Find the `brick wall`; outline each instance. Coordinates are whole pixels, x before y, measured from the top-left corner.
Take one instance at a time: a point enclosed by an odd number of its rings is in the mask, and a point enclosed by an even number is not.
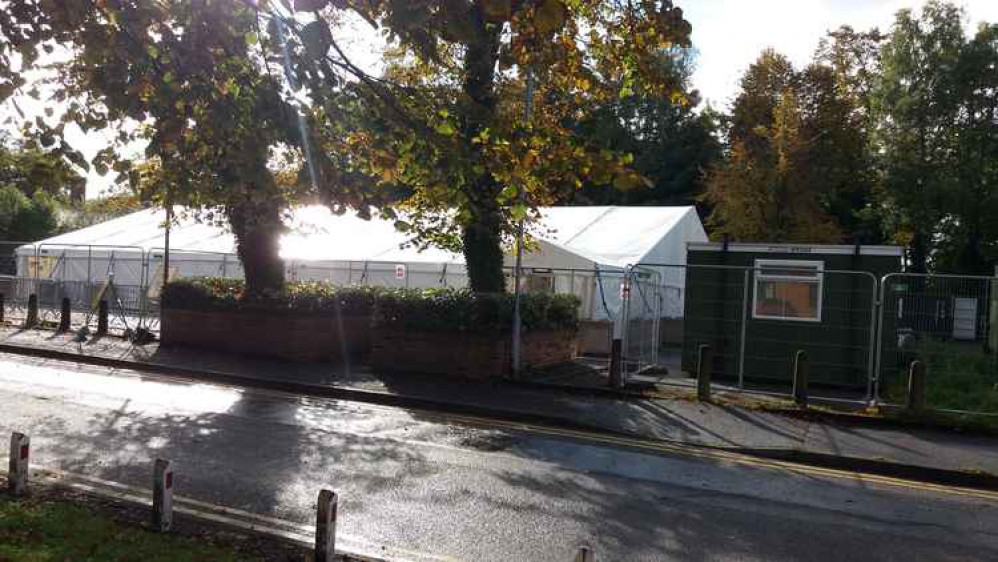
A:
[[[161,313],[161,340],[163,345],[181,345],[300,361],[336,361],[342,359],[344,341],[350,357],[366,356],[371,344],[371,318],[367,316],[343,316],[342,321],[343,331],[334,315],[270,315],[258,313],[164,309]]]
[[[374,336],[372,348],[372,364],[375,369],[391,372],[413,372],[459,376],[478,379],[505,377],[511,370],[510,337],[501,335],[481,335],[458,333],[432,333],[395,330],[379,330]],[[523,334],[522,361],[524,369],[534,368],[568,362],[574,358],[576,351],[576,334],[566,331],[532,332]]]

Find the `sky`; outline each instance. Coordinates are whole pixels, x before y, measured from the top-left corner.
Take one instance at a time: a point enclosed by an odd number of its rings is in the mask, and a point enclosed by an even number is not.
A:
[[[847,23],[859,31],[878,27],[882,31],[888,30],[897,11],[906,8],[920,9],[925,0],[676,0],[675,4],[684,10],[684,16],[693,26],[692,42],[699,54],[693,83],[703,97],[717,109],[726,109],[737,92],[739,79],[764,48],[771,47],[789,57],[795,65],[804,66],[811,60],[821,38],[829,31]],[[998,0],[956,0],[956,4],[963,7],[967,16],[966,29],[971,33],[980,21],[998,22]]]
[[[740,77],[764,48],[771,47],[787,56],[798,66],[804,66],[811,60],[820,40],[828,32],[846,23],[861,31],[877,26],[883,31],[888,30],[897,11],[906,8],[920,9],[927,0],[674,0],[693,27],[693,44],[698,52],[697,66],[693,78],[693,84],[707,102],[717,109],[726,110],[737,91]],[[366,25],[351,22],[344,46],[361,63],[377,60],[376,49],[371,48],[371,31]],[[980,21],[998,22],[998,0],[955,0],[966,11],[966,30],[971,34]],[[108,140],[103,133],[93,132],[86,135],[67,126],[68,140],[89,158],[106,145]],[[88,176],[87,197],[92,198],[105,194],[111,184],[110,177],[101,177],[92,171]],[[23,99],[24,108],[30,116],[41,114],[45,104]]]

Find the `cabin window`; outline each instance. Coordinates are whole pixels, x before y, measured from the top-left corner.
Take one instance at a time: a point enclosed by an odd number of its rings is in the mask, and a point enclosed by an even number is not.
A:
[[[820,322],[822,315],[823,273],[823,263],[815,261],[777,260],[756,260],[754,276],[755,280],[753,307],[753,318],[758,319],[815,322]]]

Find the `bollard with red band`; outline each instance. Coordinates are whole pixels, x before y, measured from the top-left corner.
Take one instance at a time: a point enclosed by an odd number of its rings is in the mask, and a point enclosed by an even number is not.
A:
[[[164,532],[171,530],[172,521],[173,469],[169,460],[161,459],[156,459],[154,466],[153,502],[152,521],[152,526],[155,531]]]
[[[30,450],[30,440],[27,435],[17,432],[13,432],[11,438],[10,454],[8,472],[8,489],[11,495],[16,496],[24,495],[27,491]]]
[[[335,541],[338,498],[336,494],[330,490],[322,489],[319,494],[317,512],[315,542],[315,562],[333,562],[335,554]]]

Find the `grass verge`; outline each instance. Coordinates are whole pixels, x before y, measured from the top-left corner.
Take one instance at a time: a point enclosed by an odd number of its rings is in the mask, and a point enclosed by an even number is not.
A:
[[[17,499],[2,497],[0,501],[0,562],[111,561],[171,562],[264,560],[242,554],[231,548],[202,543],[189,537],[158,534],[137,525],[117,521],[109,516],[66,502],[39,498]]]

